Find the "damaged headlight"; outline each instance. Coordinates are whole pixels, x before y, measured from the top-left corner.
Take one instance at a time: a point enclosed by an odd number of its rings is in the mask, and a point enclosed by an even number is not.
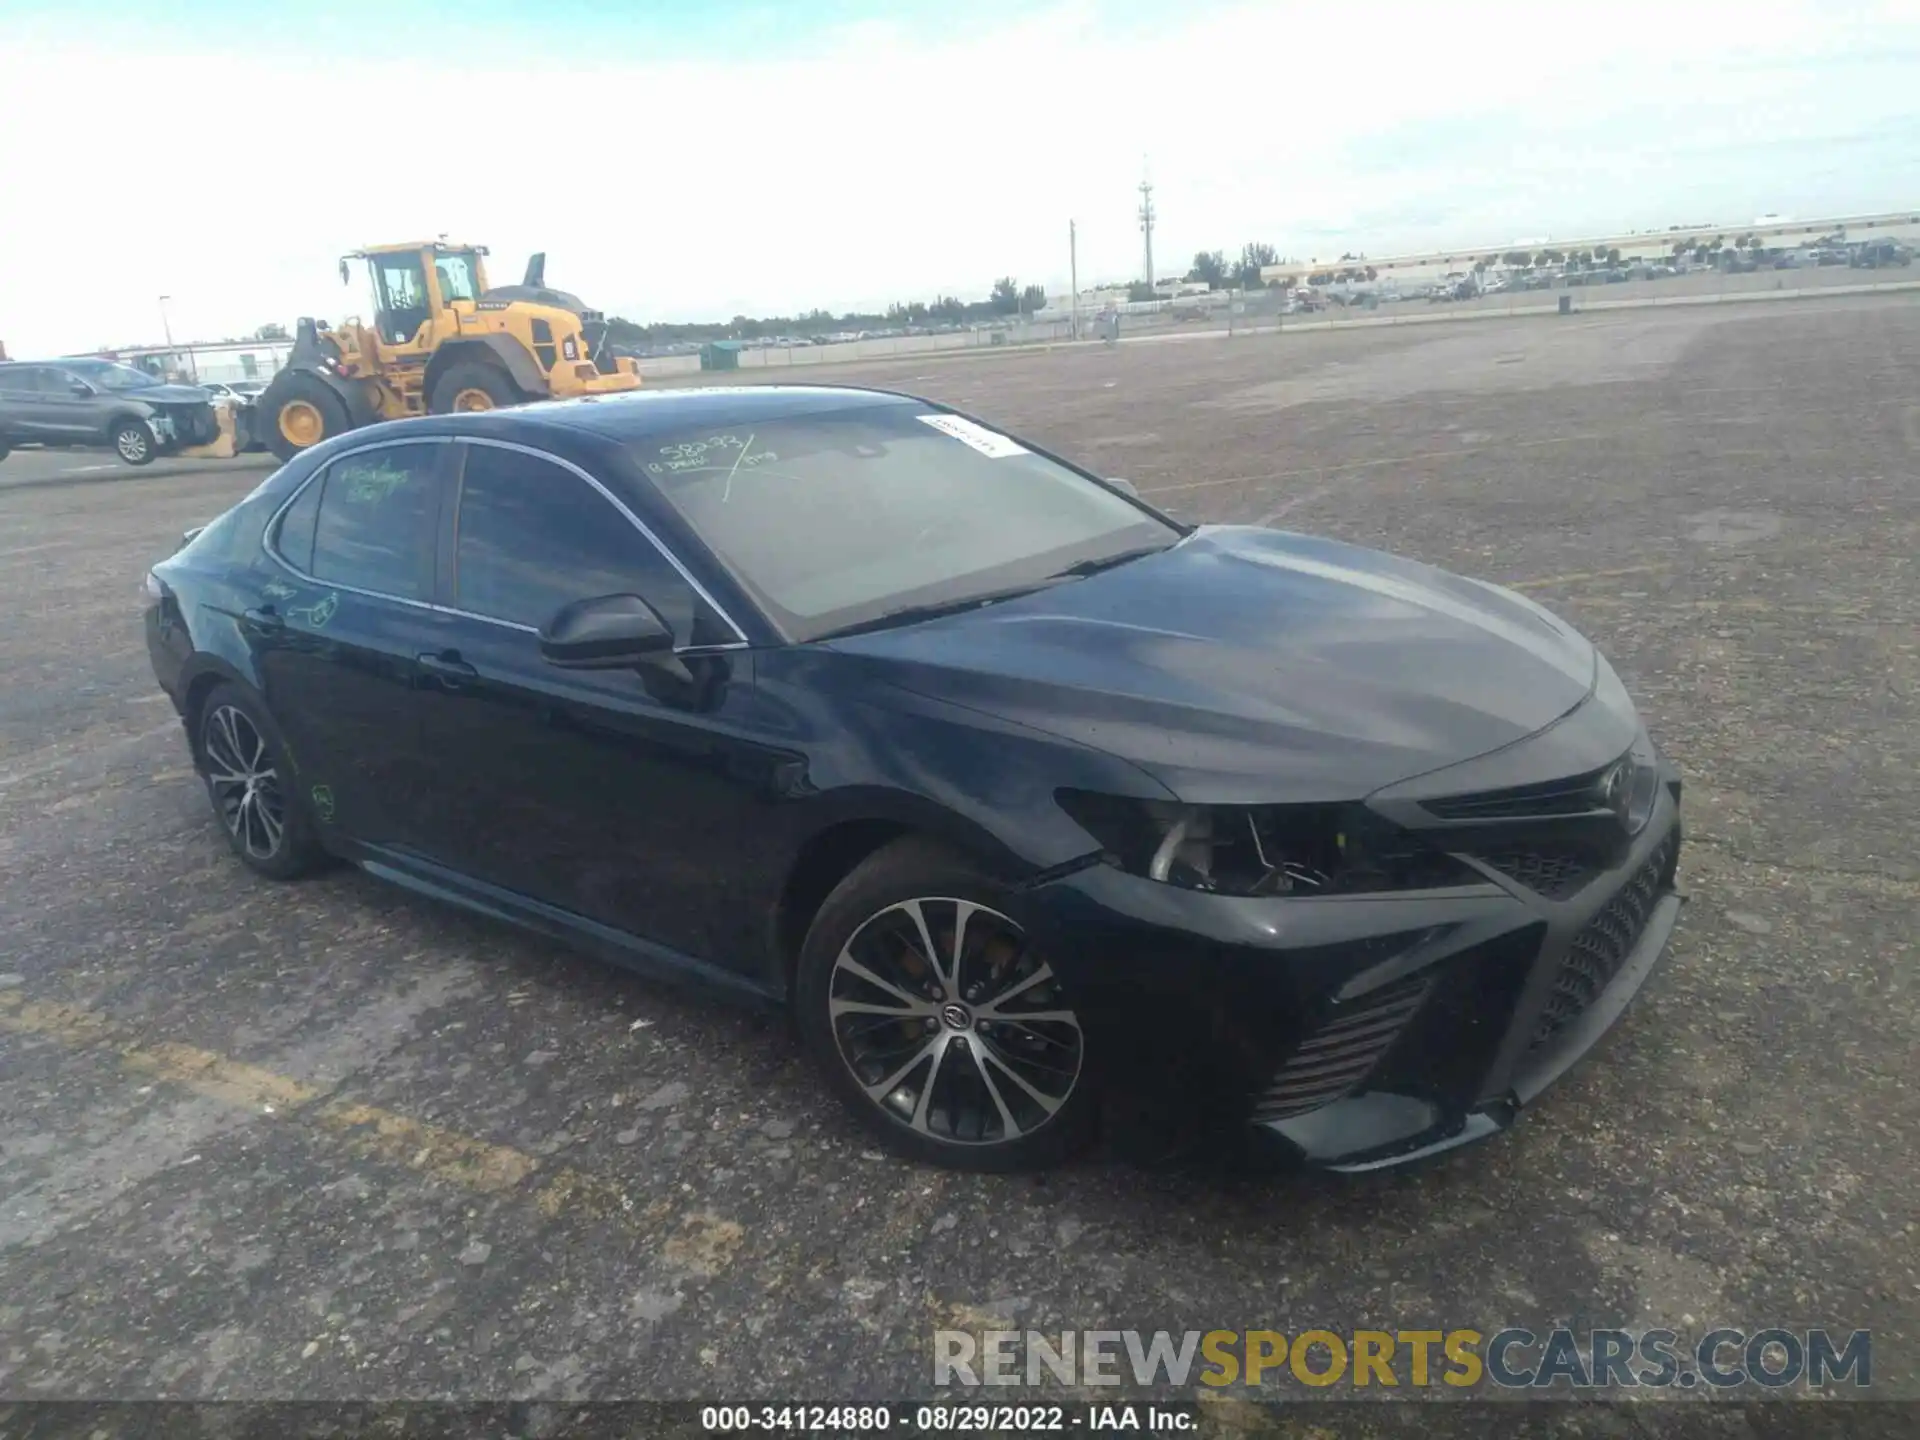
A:
[[[1371,893],[1434,888],[1478,882],[1481,877],[1451,856],[1425,847],[1361,806],[1348,804],[1260,806],[1194,806],[1061,789],[1055,799],[1102,847],[1104,860],[1128,872],[1184,888],[1237,896],[1294,896]]]

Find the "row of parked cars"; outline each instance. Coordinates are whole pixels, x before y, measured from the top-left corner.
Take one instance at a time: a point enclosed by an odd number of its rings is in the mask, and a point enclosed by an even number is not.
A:
[[[233,407],[238,441],[245,447],[250,442],[250,410],[267,381],[212,382],[203,384],[175,384],[139,368],[98,358],[67,358],[49,361],[0,363],[0,460],[22,445],[59,446],[109,449],[128,465],[141,466],[179,448],[211,443],[221,435],[217,407]]]

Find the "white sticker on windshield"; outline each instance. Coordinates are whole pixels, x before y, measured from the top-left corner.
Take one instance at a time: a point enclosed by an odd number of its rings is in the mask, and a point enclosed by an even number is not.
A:
[[[1029,453],[1025,448],[1010,438],[958,416],[947,414],[927,414],[916,417],[922,422],[964,443],[990,458],[1002,458]]]

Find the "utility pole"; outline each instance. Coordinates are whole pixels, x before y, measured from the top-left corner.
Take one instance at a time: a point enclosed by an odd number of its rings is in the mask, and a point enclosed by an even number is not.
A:
[[[1077,273],[1077,226],[1075,221],[1069,221],[1070,271],[1071,301],[1070,306],[1070,338],[1076,341],[1080,338]]]
[[[1155,279],[1153,260],[1153,229],[1156,217],[1151,198],[1153,186],[1149,180],[1143,179],[1138,188],[1141,198],[1138,216],[1144,239],[1144,279],[1149,288],[1153,287]]]

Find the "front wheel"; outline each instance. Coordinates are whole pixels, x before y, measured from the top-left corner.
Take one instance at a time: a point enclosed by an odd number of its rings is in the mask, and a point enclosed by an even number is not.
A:
[[[118,457],[130,466],[143,466],[152,462],[158,450],[158,441],[152,426],[144,419],[130,417],[116,422],[111,434],[111,443]]]
[[[845,879],[822,906],[802,947],[796,989],[799,1028],[816,1062],[840,1098],[881,1142],[903,1156],[957,1169],[1007,1172],[1057,1164],[1089,1140],[1099,1108],[1087,1037],[1060,976],[1010,915],[1011,894],[960,856],[923,840],[904,840],[880,850]]]
[[[285,372],[273,382],[257,407],[255,433],[282,462],[289,461],[300,452],[353,427],[346,402],[325,380],[305,371]]]

